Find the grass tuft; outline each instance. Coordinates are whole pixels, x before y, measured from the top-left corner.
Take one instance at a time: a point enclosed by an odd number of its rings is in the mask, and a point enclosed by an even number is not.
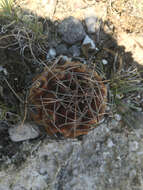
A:
[[[141,101],[140,95],[143,91],[143,86],[142,84],[143,80],[140,75],[139,72],[136,67],[131,67],[127,70],[125,70],[120,73],[117,73],[113,75],[109,83],[111,93],[109,96],[110,102],[112,105],[113,110],[112,111],[120,114],[122,117],[123,122],[128,126],[133,128],[135,124],[136,118],[134,115],[142,110],[140,105]]]
[[[0,15],[3,16],[8,16],[8,17],[12,15],[13,15],[13,7],[14,3],[13,0],[0,0]]]

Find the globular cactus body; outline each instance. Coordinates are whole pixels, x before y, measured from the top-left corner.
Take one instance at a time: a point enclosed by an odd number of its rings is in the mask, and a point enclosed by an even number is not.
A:
[[[31,109],[30,114],[32,118],[36,123],[44,126],[47,132],[51,136],[62,136],[66,138],[74,138],[86,134],[97,125],[103,116],[105,112],[107,93],[106,88],[100,76],[93,70],[89,68],[85,65],[79,62],[67,62],[63,64],[58,64],[58,63],[51,67],[47,67],[44,72],[34,79],[33,84],[30,90],[29,101]]]

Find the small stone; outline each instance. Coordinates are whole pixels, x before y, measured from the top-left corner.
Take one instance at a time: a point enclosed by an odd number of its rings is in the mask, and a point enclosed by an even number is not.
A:
[[[25,124],[24,123],[21,127],[20,124],[16,126],[12,127],[10,127],[8,131],[9,133],[10,139],[15,142],[24,141],[24,140],[33,139],[39,136],[39,132],[38,128],[34,125],[32,125],[28,123]]]
[[[108,63],[109,62],[105,59],[102,59],[102,61],[103,65],[107,65]]]
[[[119,121],[118,121],[114,119],[112,119],[111,124],[112,127],[117,127],[119,125]]]
[[[106,111],[110,111],[111,110],[110,106],[106,106]]]
[[[85,22],[87,29],[88,33],[92,34],[96,32],[96,30],[97,18],[94,16],[89,17],[85,18]]]
[[[62,36],[62,40],[67,43],[72,45],[73,44],[77,42],[78,42],[82,41],[86,34],[85,35],[85,31],[81,22],[79,21],[81,20],[76,19],[73,17],[69,17],[65,19],[64,19],[59,26],[58,29],[59,34]]]
[[[114,144],[110,138],[107,143],[107,146],[110,148],[114,146]]]
[[[137,151],[137,150],[139,147],[139,145],[137,141],[134,141],[129,143],[129,147],[130,151]]]
[[[80,55],[80,50],[78,46],[77,45],[73,45],[73,46],[69,48],[69,54],[73,56],[74,57],[79,57]]]
[[[85,38],[84,37],[83,45],[85,45],[89,44],[91,49],[95,49],[95,47],[96,47],[94,42],[87,34]]]
[[[114,115],[115,120],[120,121],[121,119],[121,115],[117,114]]]
[[[130,104],[131,102],[131,100],[127,100],[127,103]]]
[[[95,50],[96,47],[94,42],[87,34],[84,40],[81,48],[83,53],[87,58],[90,50]]]
[[[56,46],[56,51],[57,55],[66,55],[68,50],[66,44],[60,44]]]
[[[54,48],[50,48],[46,57],[47,59],[54,58],[56,55],[56,50]]]

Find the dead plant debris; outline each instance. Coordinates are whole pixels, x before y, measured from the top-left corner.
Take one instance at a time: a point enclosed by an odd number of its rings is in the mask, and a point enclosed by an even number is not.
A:
[[[99,75],[93,70],[93,71],[85,65],[79,62],[67,62],[62,65],[58,64],[53,64],[52,68],[46,67],[46,71],[42,72],[38,77],[34,79],[32,88],[30,89],[29,102],[31,109],[31,117],[39,124],[44,126],[48,134],[52,136],[57,136],[59,135],[68,138],[74,138],[86,134],[97,125],[105,113],[107,93],[106,87],[103,82]]]

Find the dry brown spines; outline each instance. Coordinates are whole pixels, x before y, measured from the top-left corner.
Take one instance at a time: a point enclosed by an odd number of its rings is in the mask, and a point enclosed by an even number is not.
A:
[[[52,67],[47,69],[37,77],[34,81],[33,86],[30,90],[29,100],[31,107],[33,107],[35,111],[31,112],[31,116],[34,121],[39,124],[44,126],[48,134],[52,136],[62,135],[67,138],[74,138],[88,133],[92,128],[96,127],[97,123],[100,121],[104,114],[106,105],[107,90],[100,76],[96,72],[89,68],[85,65],[79,62],[67,62],[62,65],[57,64]],[[37,85],[35,84],[37,80]]]

